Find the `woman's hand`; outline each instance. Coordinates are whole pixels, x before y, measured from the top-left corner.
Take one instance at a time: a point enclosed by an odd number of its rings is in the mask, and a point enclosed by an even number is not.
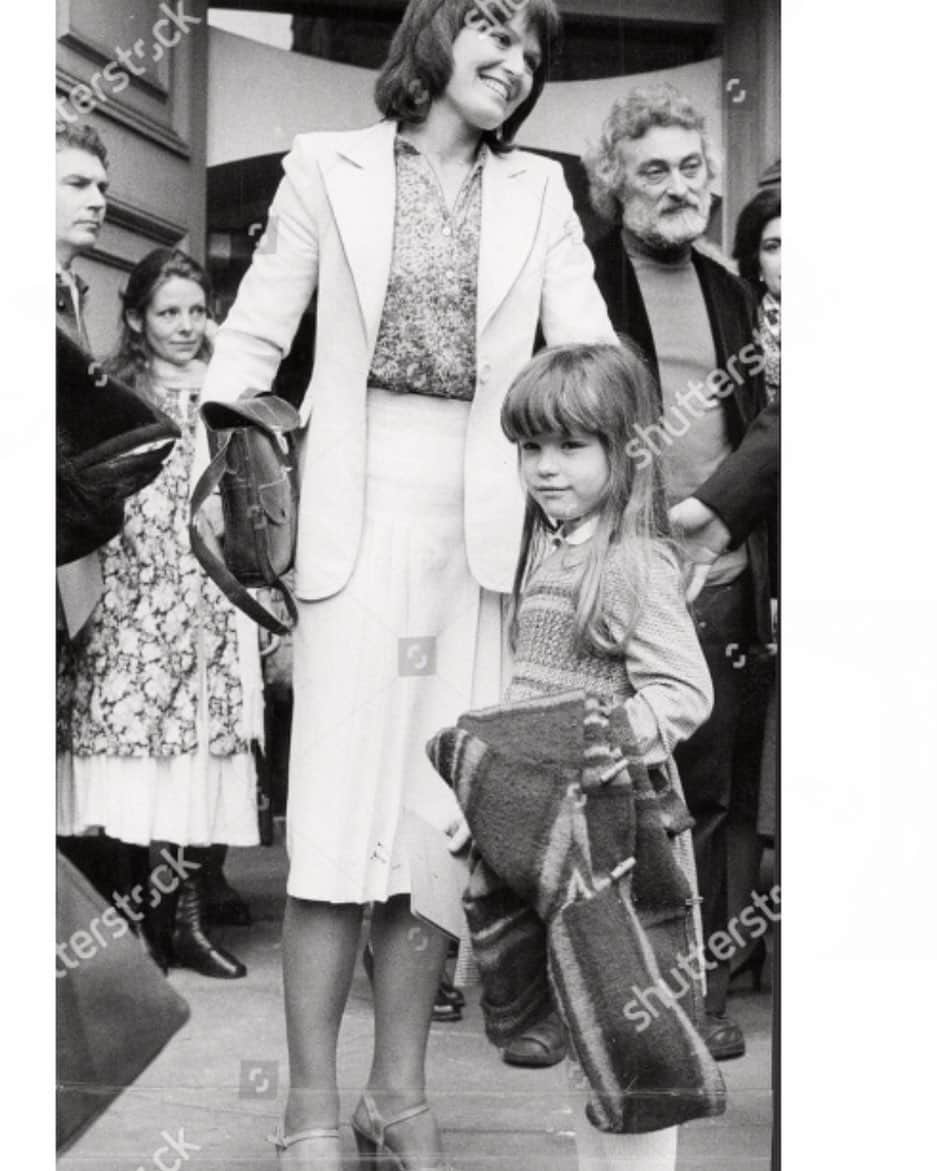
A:
[[[458,817],[452,822],[447,827],[445,832],[449,839],[448,848],[451,854],[457,854],[467,847],[471,840],[471,832],[464,816],[460,813]]]
[[[221,496],[217,490],[209,495],[205,501],[201,514],[213,535],[219,540],[224,538],[224,523]]]
[[[220,493],[216,491],[208,496],[195,518],[195,524],[200,536],[214,556],[220,561],[224,561],[223,547],[224,531],[224,521]]]

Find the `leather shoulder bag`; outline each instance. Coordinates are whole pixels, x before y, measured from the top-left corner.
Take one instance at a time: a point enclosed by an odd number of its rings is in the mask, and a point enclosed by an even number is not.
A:
[[[283,635],[294,626],[297,616],[296,604],[282,577],[293,565],[297,535],[298,491],[296,433],[301,425],[298,413],[288,402],[273,395],[253,395],[249,391],[233,403],[206,402],[199,408],[207,430],[211,462],[197,483],[191,500],[189,529],[192,551],[207,573],[232,603],[270,632]],[[224,534],[219,547],[199,521],[199,514],[215,489],[220,492]],[[273,587],[281,594],[289,617],[288,623],[280,620],[248,592],[249,588]]]

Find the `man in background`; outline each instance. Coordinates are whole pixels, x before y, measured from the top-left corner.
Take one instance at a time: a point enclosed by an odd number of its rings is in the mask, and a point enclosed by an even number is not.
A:
[[[90,346],[84,319],[84,308],[88,292],[87,284],[72,269],[74,259],[94,246],[104,221],[108,180],[106,149],[94,127],[80,124],[58,124],[56,132],[56,324],[84,350],[91,362]],[[74,681],[74,647],[103,593],[103,580],[99,557],[96,551],[56,568],[57,600],[56,631],[56,743],[57,771],[71,768],[70,721]],[[113,887],[116,843],[102,836],[71,836],[69,810],[57,810],[57,820],[65,835],[58,838],[60,850],[106,895]],[[69,785],[59,785],[60,792],[69,790]]]
[[[710,216],[715,163],[702,116],[670,85],[636,89],[611,109],[598,145],[585,160],[593,205],[614,229],[593,246],[597,279],[616,329],[628,334],[643,350],[660,384],[660,423],[638,430],[627,451],[635,459],[661,458],[670,506],[692,497],[733,452],[764,405],[763,360],[753,341],[753,310],[745,286],[722,265],[693,246],[704,237]],[[714,559],[693,608],[699,637],[713,680],[715,699],[711,717],[675,754],[695,828],[693,832],[707,950],[708,987],[702,1035],[714,1057],[723,1060],[744,1055],[746,1045],[740,1028],[726,1013],[730,958],[718,933],[726,934],[728,915],[728,823],[755,818],[767,689],[764,673],[751,649],[771,641],[768,543],[764,524],[755,525],[745,541],[727,544]]]
[[[56,320],[85,350],[91,351],[82,314],[89,287],[72,269],[74,258],[93,247],[97,240],[105,217],[108,179],[106,150],[97,132],[90,125],[66,124],[58,127],[56,133]]]
[[[107,152],[97,132],[90,126],[79,124],[60,124],[56,131],[56,323],[91,356],[84,315],[88,286],[72,269],[75,258],[95,245],[104,221],[108,183]],[[89,618],[102,593],[103,584],[97,554],[93,553],[57,569],[59,625],[69,639],[76,637]]]

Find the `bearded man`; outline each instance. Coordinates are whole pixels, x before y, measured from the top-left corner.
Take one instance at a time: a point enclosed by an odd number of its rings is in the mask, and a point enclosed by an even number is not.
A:
[[[753,307],[743,283],[698,247],[709,223],[715,163],[702,116],[669,84],[637,89],[611,108],[598,145],[585,159],[593,205],[614,227],[593,246],[597,282],[605,298],[614,328],[629,335],[643,350],[660,386],[660,423],[637,430],[627,452],[636,460],[660,459],[671,508],[692,497],[707,500],[706,484],[733,452],[764,405],[763,359],[753,341]],[[694,839],[707,949],[708,988],[702,1033],[714,1057],[721,1060],[745,1054],[742,1030],[725,1014],[731,954],[744,946],[728,907],[728,832],[734,822],[753,838],[767,690],[766,670],[757,649],[771,642],[768,537],[762,522],[741,541],[704,555],[709,576],[693,607],[698,633],[713,678],[715,701],[712,716],[675,755],[695,822]]]

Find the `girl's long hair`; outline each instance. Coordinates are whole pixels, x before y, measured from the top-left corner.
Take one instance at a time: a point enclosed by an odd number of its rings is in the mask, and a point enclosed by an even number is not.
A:
[[[599,438],[609,462],[609,478],[598,513],[598,526],[589,546],[575,598],[577,640],[582,651],[615,656],[621,654],[638,617],[648,582],[653,548],[671,537],[659,460],[640,438],[657,420],[660,408],[654,375],[638,349],[624,337],[621,344],[584,344],[550,347],[539,352],[515,378],[502,407],[501,426],[508,439],[517,444],[539,435],[585,433]],[[540,507],[528,494],[520,555],[513,588],[512,642],[516,643],[519,604],[529,576],[549,548],[550,527]],[[610,628],[604,609],[603,591],[606,566],[613,549],[624,568],[624,581],[628,594],[628,622],[625,630]]]
[[[211,287],[207,274],[193,258],[179,249],[159,248],[147,254],[132,270],[122,296],[121,331],[117,347],[105,365],[106,370],[119,379],[133,385],[144,382],[151,355],[145,336],[145,331],[136,331],[129,324],[128,315],[134,313],[143,318],[157,290],[174,276],[194,281],[205,292],[206,308],[210,305]],[[206,333],[196,358],[206,361],[211,357],[211,344]]]

